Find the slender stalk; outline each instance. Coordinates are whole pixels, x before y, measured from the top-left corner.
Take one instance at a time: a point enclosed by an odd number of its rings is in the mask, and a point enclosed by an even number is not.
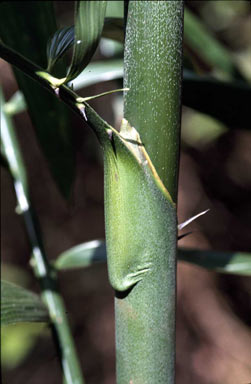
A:
[[[179,152],[181,89],[182,55],[183,9],[183,1],[130,1],[128,9],[124,60],[125,84],[130,90],[125,96],[125,117],[137,130],[159,176],[169,191],[174,201],[176,201]],[[117,292],[115,300],[117,372],[118,384],[131,383],[147,383],[171,384],[175,383],[175,312],[176,290],[176,223],[172,209],[156,210],[160,216],[155,220],[147,210],[148,201],[142,210],[135,208],[135,215],[139,216],[138,225],[133,228],[135,239],[141,239],[138,248],[151,262],[151,266],[140,282],[125,292]],[[132,203],[139,206],[144,191],[142,185]],[[148,220],[153,220],[146,233],[142,233]],[[151,237],[151,249],[140,250],[146,245]],[[156,230],[157,220],[162,224]],[[152,202],[156,201],[156,196],[152,194]],[[135,261],[139,258],[138,254],[134,254]],[[163,223],[170,226],[162,228]],[[163,218],[167,214],[166,223]]]
[[[65,383],[70,384],[84,384],[74,344],[70,330],[63,301],[57,287],[57,278],[56,273],[49,263],[44,250],[37,221],[30,202],[25,166],[16,136],[11,118],[4,110],[3,96],[1,90],[1,101],[2,105],[1,112],[1,139],[4,151],[14,183],[15,190],[18,203],[18,213],[22,214],[24,218],[27,232],[32,249],[31,265],[38,280],[42,291],[41,296],[48,309],[49,315],[56,340],[59,350]]]

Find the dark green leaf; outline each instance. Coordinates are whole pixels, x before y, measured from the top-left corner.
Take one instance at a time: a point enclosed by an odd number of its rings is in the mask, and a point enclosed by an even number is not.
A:
[[[48,42],[47,47],[47,55],[48,65],[47,69],[50,73],[55,64],[66,52],[73,44],[74,42],[74,28],[72,25],[71,27],[67,27],[60,29],[57,31],[55,33],[52,37]]]
[[[93,55],[96,49],[100,39],[102,32],[103,28],[106,9],[106,1],[102,0],[103,1],[78,1],[76,5],[75,16],[75,39],[72,62],[68,72],[66,80],[67,82],[77,77],[83,70],[87,66]]]
[[[242,275],[251,276],[251,254],[242,252],[228,252],[208,251],[187,249],[179,249],[178,254],[179,260],[185,261],[217,272],[225,273],[229,273]]]
[[[14,72],[20,89],[24,95],[32,122],[40,145],[48,161],[51,172],[60,191],[65,197],[69,197],[74,174],[75,160],[69,112],[63,104],[39,85],[18,70],[14,68]],[[38,1],[34,2],[26,1],[12,1],[0,3],[0,36],[3,42],[26,57],[45,68],[47,66],[46,49],[47,41],[57,29],[54,15],[53,2],[47,1]],[[60,77],[66,74],[66,66],[61,62],[55,66],[55,74]]]
[[[1,325],[3,325],[21,322],[44,322],[48,321],[48,314],[46,308],[40,299],[39,296],[21,287],[6,281],[1,281]]]
[[[225,47],[217,40],[214,37],[202,22],[198,18],[195,14],[193,14],[186,6],[184,17],[184,40],[186,44],[192,48],[196,54],[207,62],[207,63],[220,69],[226,73],[231,77],[237,70],[233,59],[231,55]]]
[[[251,125],[251,119],[248,113],[251,95],[251,87],[247,84],[243,82],[227,82],[219,81],[210,77],[203,76],[203,77],[197,75],[193,72],[184,69],[183,93],[182,100],[184,105],[211,116],[221,121],[230,128],[235,128],[250,129]]]

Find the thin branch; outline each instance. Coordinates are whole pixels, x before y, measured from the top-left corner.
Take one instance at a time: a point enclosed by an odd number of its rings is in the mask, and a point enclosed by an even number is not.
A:
[[[75,113],[84,121],[87,121],[89,125],[95,132],[100,140],[105,136],[108,137],[106,131],[111,129],[112,127],[106,122],[91,108],[89,104],[84,101],[79,102],[76,100],[80,97],[75,92],[65,85],[60,85],[63,81],[63,79],[57,79],[53,77],[47,72],[40,67],[11,48],[7,46],[0,41],[0,57],[5,60],[10,64],[15,66],[28,76],[37,82],[51,93],[60,99]]]

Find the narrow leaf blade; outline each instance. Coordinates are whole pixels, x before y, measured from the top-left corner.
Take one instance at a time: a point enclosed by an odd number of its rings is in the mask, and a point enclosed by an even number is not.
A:
[[[40,299],[39,296],[23,288],[9,282],[1,280],[1,325],[5,325],[10,324],[21,322],[48,322],[48,314],[46,308]]]
[[[95,263],[106,262],[106,251],[105,242],[100,240],[96,240],[88,242],[73,247],[59,255],[54,265],[58,270],[70,269],[75,268],[87,267]]]
[[[70,81],[78,76],[88,64],[92,57],[96,49],[100,39],[102,32],[103,28],[106,9],[106,1],[78,1],[76,6],[75,21],[75,42],[74,46],[72,62],[68,72],[66,82]]]
[[[48,65],[47,69],[50,73],[52,71],[53,67],[58,60],[62,57],[73,44],[74,42],[74,27],[72,26],[70,27],[66,27],[62,28],[55,32],[51,39],[48,41],[47,46],[47,55]]]
[[[235,252],[229,252],[207,251],[187,249],[180,248],[178,254],[179,260],[195,264],[204,268],[223,273],[230,273],[234,274],[250,276],[251,274],[251,253]]]
[[[186,7],[184,15],[184,37],[185,43],[189,46],[203,59],[211,65],[215,67],[220,69],[226,73],[231,77],[238,71],[234,63],[233,59],[227,49],[217,40],[214,37],[202,22]]]

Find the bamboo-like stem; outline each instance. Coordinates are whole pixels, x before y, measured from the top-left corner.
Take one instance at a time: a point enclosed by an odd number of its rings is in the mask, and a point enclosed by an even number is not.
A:
[[[183,24],[183,0],[171,1],[161,1],[142,1],[138,2],[130,1],[129,6],[126,34],[124,66],[124,86],[131,90],[125,94],[124,103],[125,117],[138,131],[149,155],[159,175],[172,197],[176,202],[177,190],[178,164],[177,158],[179,151],[181,95],[182,73],[182,46]]]
[[[125,86],[131,90],[125,95],[125,117],[136,129],[140,133],[142,141],[160,177],[175,201],[177,196],[177,183],[179,156],[182,54],[183,14],[183,5],[182,1],[130,1],[128,10],[126,34],[124,67],[125,73]],[[153,249],[145,249],[145,253],[152,263],[149,273],[129,291],[116,294],[115,303],[116,327],[117,380],[119,384],[129,383],[134,384],[140,383],[149,384],[155,383],[164,384],[175,384],[175,312],[176,290],[176,223],[172,216],[172,210],[168,210],[161,215],[169,214],[172,227],[166,228],[166,235],[161,228],[151,228],[155,233]],[[148,218],[145,213],[138,210],[136,214],[141,217],[142,226],[134,229],[135,237],[144,242],[144,236],[148,238],[152,233],[140,234]],[[139,201],[143,190],[138,190],[138,196],[133,199]],[[140,250],[145,243],[137,245]],[[156,201],[154,194],[151,198]],[[139,257],[135,254],[135,260]],[[163,218],[159,217],[160,223]],[[153,226],[158,224],[153,222]]]
[[[29,196],[28,185],[25,167],[11,118],[4,110],[4,102],[1,90],[1,101],[2,105],[1,112],[1,139],[4,151],[14,183],[15,190],[18,203],[18,212],[23,215],[27,232],[32,249],[31,265],[38,280],[42,291],[41,295],[44,302],[47,307],[58,347],[64,376],[64,380],[66,384],[85,384],[82,375],[69,325],[63,300],[57,288],[57,280],[56,271],[50,266],[44,250],[39,228],[32,207]]]

